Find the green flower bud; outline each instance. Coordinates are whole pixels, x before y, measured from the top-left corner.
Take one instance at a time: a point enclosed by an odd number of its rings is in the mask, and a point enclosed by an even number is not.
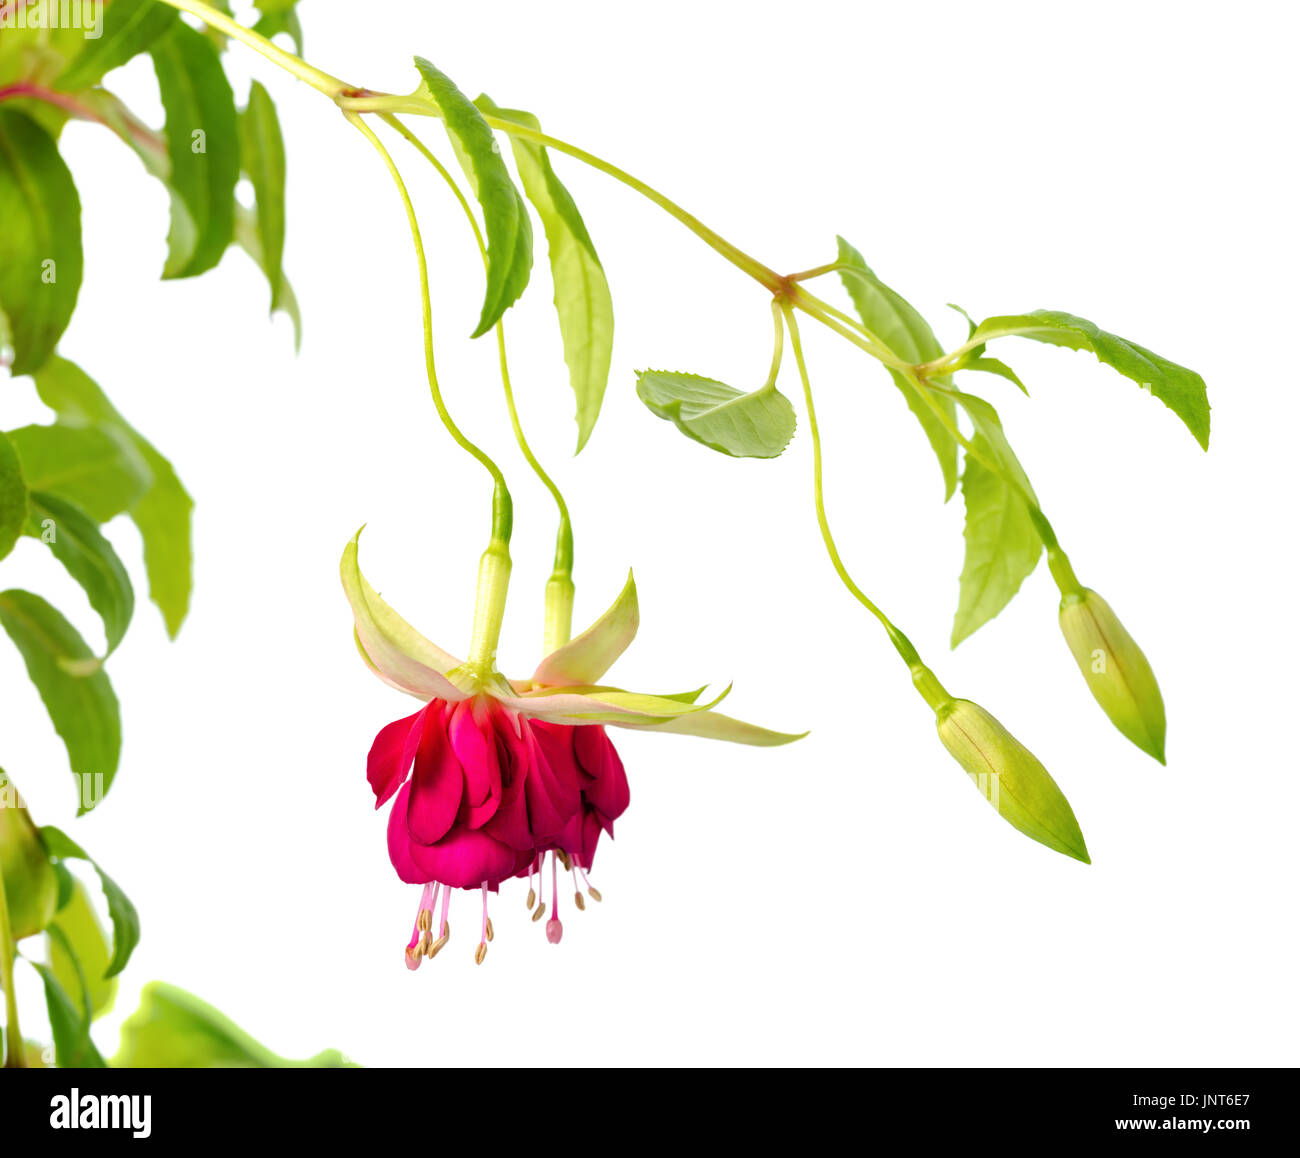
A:
[[[1018,830],[1051,849],[1090,864],[1085,841],[1069,802],[1040,761],[983,708],[969,700],[953,699],[938,709],[937,726],[940,739],[1000,815]]]
[[[0,862],[14,939],[19,940],[42,931],[54,916],[57,899],[57,880],[48,855],[25,806],[20,806],[20,797],[12,782],[0,770]]]
[[[1141,749],[1164,765],[1166,721],[1163,700],[1152,669],[1145,656],[1104,599],[1092,590],[1084,588],[1079,593],[1063,597],[1060,609],[1060,623],[1063,634],[1093,696],[1119,731]]]

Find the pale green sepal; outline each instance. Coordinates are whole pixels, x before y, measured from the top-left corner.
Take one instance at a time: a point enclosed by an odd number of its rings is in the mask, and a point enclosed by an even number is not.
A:
[[[639,726],[628,723],[627,727],[640,727],[644,730],[693,736],[708,739],[761,747],[774,747],[788,744],[803,738],[810,733],[788,734],[771,730],[710,711],[704,711],[700,713],[677,717],[662,723]]]
[[[986,710],[968,700],[954,699],[936,712],[939,738],[971,778],[981,793],[1012,826],[1050,849],[1090,864],[1085,841],[1069,802],[1041,762]]]
[[[515,697],[499,697],[505,706],[522,712],[529,716],[560,723],[629,725],[661,723],[676,717],[708,711],[727,696],[732,688],[729,684],[721,694],[709,703],[695,705],[685,699],[635,693],[616,688],[588,686],[549,688]]]
[[[392,686],[422,700],[440,699],[457,701],[465,698],[475,690],[465,684],[464,676],[455,681],[446,677],[455,669],[464,667],[463,662],[443,651],[420,634],[386,604],[360,572],[358,556],[359,538],[364,526],[350,540],[341,558],[340,573],[345,593],[352,608],[359,646],[372,669]]]
[[[588,629],[543,659],[531,679],[534,686],[567,686],[596,684],[629,646],[635,637],[639,626],[639,608],[633,575],[630,570],[626,584],[612,606]]]
[[[1106,601],[1094,591],[1084,588],[1081,595],[1066,596],[1060,606],[1060,623],[1063,634],[1093,696],[1116,728],[1139,748],[1161,763],[1165,763],[1166,714],[1162,696],[1150,663]]]

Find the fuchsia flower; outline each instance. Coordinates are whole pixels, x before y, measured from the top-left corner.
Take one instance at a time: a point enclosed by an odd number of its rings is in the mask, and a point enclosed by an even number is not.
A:
[[[696,704],[699,692],[670,697],[633,693],[597,683],[634,638],[640,619],[632,576],[614,604],[592,627],[545,657],[529,680],[505,680],[490,663],[484,671],[456,659],[419,634],[381,599],[358,569],[358,532],[344,552],[340,575],[354,615],[357,646],[370,669],[386,683],[424,702],[420,710],[381,729],[370,750],[367,774],[378,807],[391,800],[387,849],[400,879],[423,886],[414,929],[405,955],[411,970],[438,953],[450,937],[448,917],[452,889],[479,889],[482,901],[477,960],[481,963],[493,934],[487,897],[511,877],[529,877],[528,908],[536,904],[535,876],[544,895],[545,857],[551,857],[551,899],[547,939],[558,944],[563,931],[558,909],[558,866],[573,876],[576,906],[583,909],[582,884],[595,901],[601,898],[588,879],[601,833],[609,834],[631,800],[626,773],[604,725],[678,733],[771,747],[800,738],[750,725],[711,711],[716,703]],[[539,921],[548,911],[544,896],[532,918]]]

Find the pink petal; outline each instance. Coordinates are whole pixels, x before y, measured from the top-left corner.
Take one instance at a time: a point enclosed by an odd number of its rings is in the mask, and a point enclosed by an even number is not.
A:
[[[526,803],[526,782],[531,766],[531,753],[527,740],[516,734],[514,721],[502,712],[495,721],[495,740],[502,780],[502,797],[497,812],[482,826],[482,831],[531,857],[535,842],[529,825]]]
[[[598,842],[603,828],[613,838],[612,823],[605,826],[593,811],[589,810],[584,813],[582,824],[582,842],[581,859],[582,867],[589,871],[594,867],[594,858]]]
[[[461,888],[478,888],[485,880],[492,888],[515,873],[519,857],[517,851],[478,830],[458,828],[433,846],[411,846],[412,860],[427,880],[437,880],[447,886]]]
[[[468,819],[471,827],[479,828],[495,813],[500,802],[502,786],[492,725],[493,708],[481,700],[458,703],[450,714],[448,735],[452,749],[463,771]]]
[[[430,880],[416,864],[411,852],[412,844],[408,828],[408,810],[411,784],[408,780],[402,787],[390,812],[387,830],[387,838],[390,860],[400,879],[407,883],[424,884]]]
[[[428,717],[415,757],[415,770],[411,782],[408,828],[413,839],[424,844],[431,844],[445,835],[454,823],[461,804],[463,789],[463,772],[448,741],[446,730],[446,715],[451,709],[449,705],[442,705],[441,711]]]
[[[587,726],[575,729],[574,750],[579,765],[586,774],[595,779],[584,788],[584,798],[611,822],[626,810],[630,802],[630,789],[623,763],[602,726]]]
[[[566,774],[565,759],[561,748],[557,765],[561,770],[558,774],[547,758],[531,725],[527,737],[532,755],[532,764],[527,781],[527,800],[530,825],[535,839],[541,841],[561,833],[580,807],[581,797],[576,786]]]
[[[397,791],[410,769],[420,737],[423,721],[428,710],[428,705],[419,712],[385,726],[375,738],[368,756],[367,778],[376,796],[376,808],[380,807]]]

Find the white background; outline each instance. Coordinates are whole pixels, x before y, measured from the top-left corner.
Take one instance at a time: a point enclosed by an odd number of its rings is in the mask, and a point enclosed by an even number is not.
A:
[[[635,368],[687,369],[753,387],[767,370],[771,326],[765,294],[636,195],[562,157],[555,162],[584,212],[614,288],[618,340],[605,410],[590,448],[574,460],[572,409],[541,248],[532,289],[508,320],[526,428],[572,502],[577,530],[579,627],[605,608],[632,564],[641,590],[643,634],[613,674],[623,686],[656,691],[736,680],[730,712],[811,737],[773,752],[619,732],[635,801],[597,863],[604,904],[566,915],[564,944],[551,948],[511,885],[494,908],[497,938],[483,967],[473,965],[473,900],[458,898],[450,948],[413,976],[401,965],[418,891],[395,880],[363,770],[372,734],[414,705],[369,676],[356,656],[335,567],[344,543],[365,520],[364,569],[404,616],[452,651],[467,646],[476,559],[486,540],[489,484],[436,425],[424,381],[413,261],[397,199],[378,161],[322,97],[234,47],[234,73],[261,77],[278,101],[290,152],[288,267],[307,319],[300,358],[283,317],[268,325],[262,277],[236,252],[200,281],[161,285],[166,197],[102,129],[73,124],[65,141],[85,202],[87,282],[64,348],[175,463],[197,502],[194,609],[174,645],[146,597],[136,534],[123,519],[108,529],[138,580],[138,619],[110,667],[125,715],[122,772],[102,810],[75,822],[65,756],[14,651],[3,650],[4,761],[42,821],[62,824],[102,860],[140,906],[145,935],[98,1041],[108,1053],[143,981],[159,977],[198,992],[283,1054],[336,1046],[368,1066],[522,1063],[989,1065],[1295,1064],[1296,729],[1293,466],[1296,423],[1295,8],[1280,4],[1039,4],[495,3],[304,4],[309,59],[358,83],[398,92],[415,87],[410,55],[428,55],[467,91],[536,110],[546,127],[641,174],[767,263],[791,271],[830,260],[840,231],[955,344],[966,332],[949,300],[979,316],[1042,307],[1072,310],[1202,371],[1215,409],[1208,456],[1167,409],[1087,356],[1013,340],[1001,346],[1034,397],[993,378],[966,383],[993,399],[1082,580],[1107,596],[1154,662],[1169,709],[1167,770],[1121,739],[1089,698],[1056,628],[1056,590],[1041,566],[1008,611],[951,654],[947,645],[962,555],[960,498],[944,508],[937,464],[885,372],[810,322],[804,329],[826,435],[828,508],[848,565],[955,691],[991,708],[1043,759],[1072,800],[1095,861],[1090,868],[1049,852],[1000,822],[935,739],[932,719],[879,630],[836,582],[815,533],[807,425],[779,461],[730,461],[685,440],[636,401]],[[525,674],[537,660],[554,516],[510,442],[489,342],[468,343],[482,292],[476,253],[450,198],[395,141],[419,200],[434,266],[440,369],[454,414],[500,458],[516,490],[515,579],[501,652],[507,671]],[[95,616],[38,544],[27,540],[4,568],[4,585],[39,585],[98,641]],[[110,81],[153,121],[161,120],[150,66],[138,60]],[[6,426],[47,417],[26,382],[5,389]],[[38,986],[26,971],[28,1033],[42,1030]],[[434,122],[417,126],[447,155]]]

